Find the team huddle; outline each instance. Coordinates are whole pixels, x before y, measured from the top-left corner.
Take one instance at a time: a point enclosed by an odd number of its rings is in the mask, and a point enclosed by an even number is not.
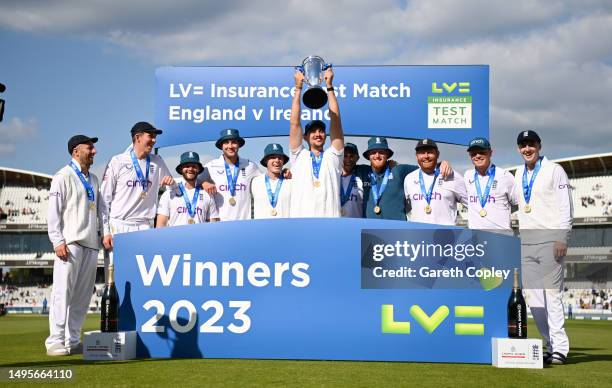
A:
[[[184,180],[177,185],[161,156],[152,153],[157,136],[163,132],[145,121],[135,124],[131,130],[132,146],[109,161],[101,183],[90,170],[95,155],[97,138],[78,135],[71,138],[67,148],[73,160],[54,176],[51,186],[48,217],[50,238],[58,257],[54,265],[53,293],[50,309],[50,336],[46,339],[47,355],[64,355],[81,351],[80,331],[94,284],[98,250],[103,246],[106,252],[113,252],[113,235],[152,228],[209,222],[266,218],[335,217],[390,219],[455,226],[459,202],[468,208],[468,228],[511,231],[510,213],[518,206],[519,229],[562,231],[562,233],[537,234],[522,238],[522,278],[537,272],[544,261],[557,276],[547,287],[525,287],[535,321],[547,344],[546,362],[565,363],[570,341],[565,333],[561,293],[563,285],[562,260],[566,253],[568,233],[571,228],[572,210],[569,180],[561,166],[540,155],[541,139],[534,131],[521,131],[516,140],[524,163],[514,175],[492,163],[492,147],[486,138],[474,138],[466,149],[474,167],[462,175],[441,159],[437,144],[431,139],[420,139],[415,148],[416,166],[396,163],[386,137],[372,136],[363,155],[369,164],[357,164],[360,157],[356,144],[345,143],[339,108],[333,85],[333,69],[325,71],[330,122],[329,147],[325,148],[328,134],[325,122],[314,120],[302,127],[300,95],[305,76],[299,70],[294,76],[296,92],[292,98],[288,156],[279,143],[266,145],[260,164],[267,170],[263,174],[254,162],[238,155],[245,142],[237,129],[224,129],[215,144],[222,153],[220,157],[202,165],[196,152],[183,152],[176,170]],[[112,262],[112,255],[105,255],[105,266]],[[165,191],[158,202],[158,192],[165,187]],[[284,168],[290,160],[291,169]]]

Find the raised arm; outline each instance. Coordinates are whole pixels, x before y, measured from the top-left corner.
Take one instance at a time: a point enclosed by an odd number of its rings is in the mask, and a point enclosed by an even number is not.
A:
[[[344,138],[338,102],[334,91],[328,91],[328,107],[331,124],[330,125],[330,136],[331,146],[340,152],[344,147]],[[334,75],[331,67],[326,70],[324,75],[327,89],[333,88],[333,77]]]
[[[296,70],[294,75],[295,85],[295,92],[292,101],[290,121],[290,150],[293,150],[299,147],[303,141],[303,135],[300,117],[301,113],[301,94],[304,76],[301,72]]]

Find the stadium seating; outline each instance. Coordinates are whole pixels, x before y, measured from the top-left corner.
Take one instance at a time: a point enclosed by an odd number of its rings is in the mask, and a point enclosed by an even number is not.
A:
[[[612,176],[597,176],[595,177],[590,177],[571,179],[570,182],[573,188],[572,192],[574,208],[574,216],[579,218],[586,217],[591,217],[612,216]]]
[[[39,189],[31,187],[27,187],[5,186],[0,189],[0,207],[7,216],[6,222],[12,224],[46,224],[46,217],[49,194],[49,189]]]

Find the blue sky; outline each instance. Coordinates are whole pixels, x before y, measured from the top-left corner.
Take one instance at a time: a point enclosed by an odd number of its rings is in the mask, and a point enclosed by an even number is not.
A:
[[[513,144],[517,131],[529,128],[537,130],[544,139],[544,154],[554,158],[612,151],[612,123],[607,112],[612,104],[612,7],[608,1],[571,2],[559,1],[518,1],[513,3],[484,1],[356,1],[289,3],[280,7],[273,1],[249,2],[245,1],[207,2],[183,0],[171,3],[153,1],[113,2],[71,2],[3,1],[0,5],[0,81],[8,87],[0,96],[7,101],[4,120],[0,125],[0,166],[25,169],[52,174],[67,162],[66,140],[75,132],[100,136],[95,171],[100,173],[111,156],[124,150],[129,141],[129,130],[136,121],[154,121],[155,68],[167,65],[283,65],[299,62],[304,56],[316,53],[337,64],[489,64],[491,68],[491,136],[497,164],[508,165],[520,162]],[[181,151],[193,148],[206,160],[219,154],[211,142],[171,148],[160,151],[172,170]],[[268,141],[287,143],[287,138],[249,139],[241,154],[257,161]],[[461,146],[443,146],[442,155],[462,169],[469,163]],[[413,162],[413,141],[391,141],[399,162]],[[353,139],[361,149],[365,146],[365,139]]]

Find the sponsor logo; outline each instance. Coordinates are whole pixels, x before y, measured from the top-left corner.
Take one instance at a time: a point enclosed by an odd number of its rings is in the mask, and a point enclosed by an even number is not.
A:
[[[428,97],[428,128],[433,129],[451,129],[472,128],[472,96],[470,95],[470,83],[461,81],[459,82],[442,82],[439,86],[439,82],[433,82],[431,91],[434,95]]]
[[[420,306],[415,304],[410,307],[408,311],[413,321],[396,321],[394,315],[394,305],[388,304],[381,306],[381,332],[384,334],[411,334],[411,323],[416,323],[430,335],[449,317],[451,311],[448,306],[442,305],[430,314],[427,314]],[[485,327],[483,323],[472,323],[474,318],[484,318],[484,306],[454,306],[454,317],[471,319],[471,323],[455,322],[454,327],[454,335],[464,335],[483,336]]]

